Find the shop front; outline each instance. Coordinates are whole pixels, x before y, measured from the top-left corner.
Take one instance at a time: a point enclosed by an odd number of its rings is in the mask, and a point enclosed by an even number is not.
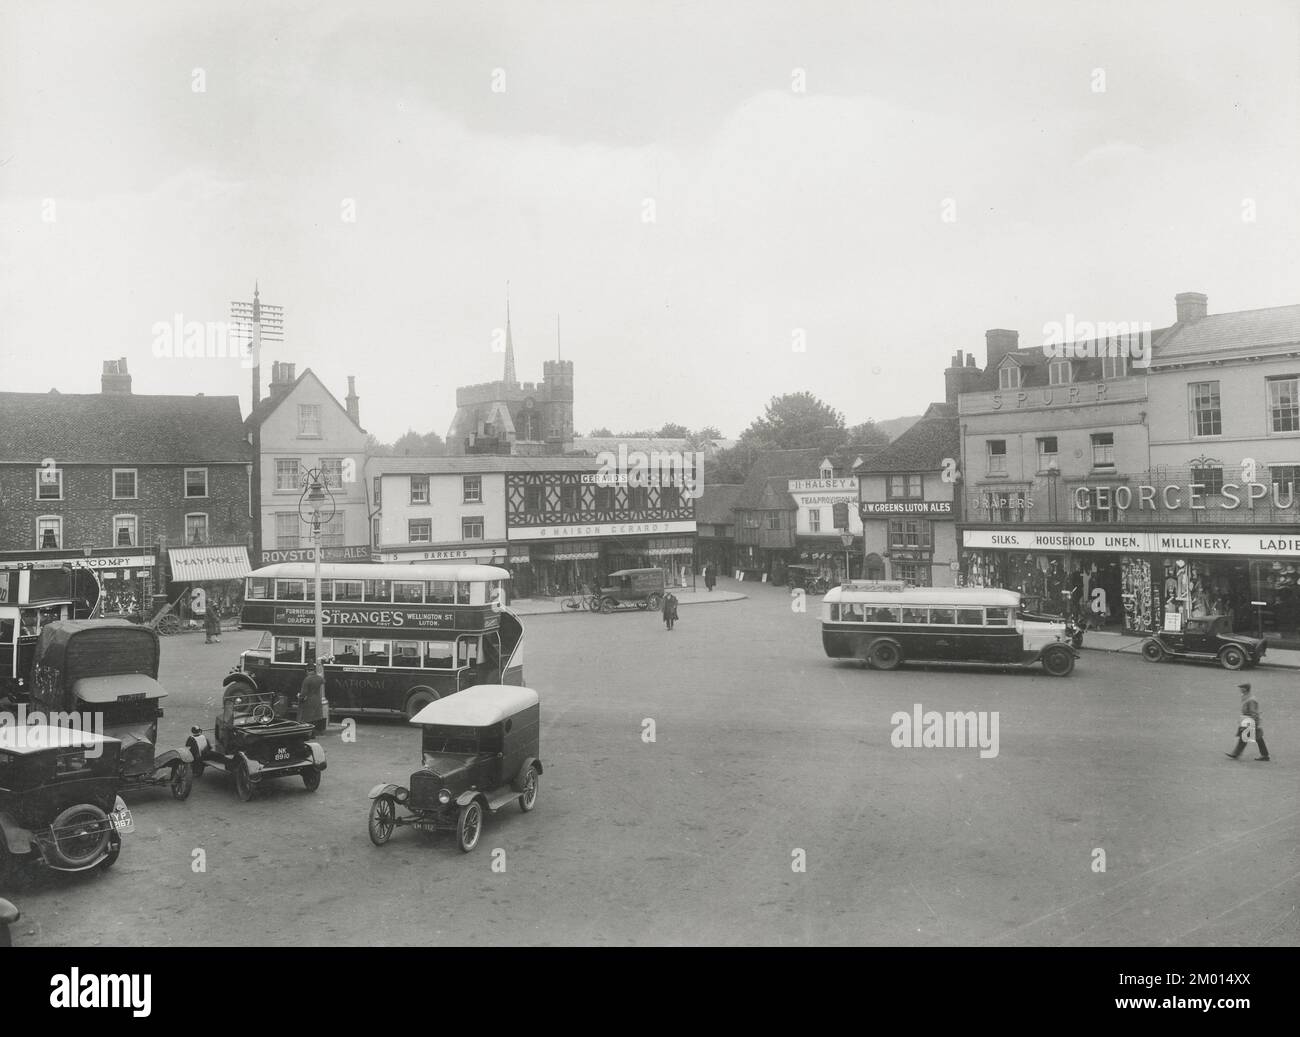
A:
[[[522,597],[578,594],[585,585],[594,589],[601,585],[608,573],[623,569],[656,567],[665,569],[669,584],[680,586],[683,578],[692,579],[695,547],[695,522],[680,521],[672,522],[612,522],[540,527],[512,527],[504,557],[512,574],[513,594]]]
[[[1235,631],[1260,635],[1280,647],[1300,648],[1300,535],[1198,531],[1194,533],[1145,530],[1084,532],[1016,529],[964,529],[961,576],[967,585],[1001,587],[1022,592],[1028,609],[1059,614],[1084,607],[1092,620],[1138,636],[1162,625],[1164,612],[1174,611],[1186,618],[1208,615],[1230,615]]]
[[[147,613],[157,571],[157,557],[151,552],[66,551],[62,552],[42,552],[38,555],[19,552],[0,552],[0,569],[12,568],[40,570],[63,567],[93,570],[100,586],[91,589],[89,575],[85,593],[98,595],[95,616],[141,620]]]
[[[167,598],[179,606],[174,610],[181,620],[204,619],[212,609],[222,619],[237,618],[243,605],[245,579],[252,570],[246,545],[211,545],[200,547],[171,548],[167,557],[170,574]]]

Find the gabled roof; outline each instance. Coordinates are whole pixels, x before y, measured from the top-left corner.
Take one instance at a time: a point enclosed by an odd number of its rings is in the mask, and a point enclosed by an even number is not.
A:
[[[249,430],[264,423],[275,410],[296,391],[308,376],[319,386],[321,390],[346,418],[350,422],[360,431],[364,432],[360,425],[352,420],[346,409],[310,368],[306,368],[294,381],[284,393],[277,397],[269,396],[262,399],[246,419],[245,426]]]
[[[881,452],[868,459],[859,471],[860,475],[876,473],[907,472],[927,472],[943,470],[945,459],[958,459],[960,455],[960,431],[956,404],[939,402],[931,404],[921,418]]]
[[[49,393],[0,392],[0,463],[39,463],[48,457],[62,464],[200,464],[251,461],[251,449],[245,440],[238,396],[185,396],[117,394],[63,394],[53,391]]]
[[[965,392],[999,391],[999,371],[1012,362],[1020,369],[1020,387],[1048,386],[1050,382],[1049,364],[1058,357],[1048,355],[1043,345],[1010,351],[997,363],[985,369]],[[1071,363],[1071,378],[1073,382],[1098,381],[1102,379],[1102,357],[1109,351],[1105,340],[1089,340],[1077,344],[1081,352],[1102,354],[1098,356],[1066,357]],[[1149,333],[1151,343],[1158,343],[1169,329],[1156,329]],[[1130,359],[1129,373],[1140,373],[1142,369],[1135,369]],[[1153,344],[1152,349],[1158,356],[1158,351]]]
[[[796,504],[788,492],[788,480],[794,478],[818,478],[819,466],[824,454],[816,448],[803,449],[767,450],[760,452],[756,458],[741,492],[733,505],[736,509],[796,508]],[[780,494],[784,494],[784,502],[778,503],[779,495],[774,498],[773,481],[781,483]]]
[[[1232,354],[1248,355],[1253,351],[1300,345],[1300,304],[1209,315],[1184,325],[1176,325],[1157,338],[1153,352],[1155,364],[1213,355]]]
[[[705,484],[702,489],[702,495],[696,500],[695,515],[697,523],[722,525],[734,523],[735,519],[732,510],[735,502],[744,488],[743,484]]]

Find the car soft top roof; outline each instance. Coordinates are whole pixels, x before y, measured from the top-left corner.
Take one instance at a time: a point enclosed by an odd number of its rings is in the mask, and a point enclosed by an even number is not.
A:
[[[120,745],[119,739],[75,728],[40,724],[9,724],[0,726],[0,751],[24,754],[37,752],[52,748],[88,748],[98,745]]]
[[[129,695],[152,700],[163,699],[167,693],[155,679],[143,674],[119,674],[82,678],[74,681],[72,688],[73,697],[87,703],[96,704],[114,703]]]
[[[538,692],[528,688],[508,685],[477,685],[430,703],[411,718],[410,723],[422,725],[434,724],[467,727],[486,727],[502,721],[540,702]]]

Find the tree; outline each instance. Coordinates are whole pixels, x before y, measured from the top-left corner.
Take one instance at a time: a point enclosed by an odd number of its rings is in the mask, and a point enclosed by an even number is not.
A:
[[[846,441],[837,454],[837,467],[842,467],[849,474],[853,463],[859,456],[866,460],[890,444],[890,436],[875,424],[874,420],[868,420],[847,430]]]
[[[843,415],[826,404],[809,392],[803,391],[772,398],[761,417],[755,420],[741,435],[740,441],[763,448],[788,449],[814,448],[829,454],[845,443],[845,425]]]
[[[432,431],[422,434],[418,433],[413,430],[408,430],[391,446],[392,453],[397,456],[443,456],[446,452],[446,447],[440,435]]]
[[[654,435],[659,438],[684,438],[688,436],[690,430],[684,425],[670,422],[666,424]]]
[[[592,438],[609,438],[613,436],[612,431],[607,427],[602,427],[594,429],[588,434]]]

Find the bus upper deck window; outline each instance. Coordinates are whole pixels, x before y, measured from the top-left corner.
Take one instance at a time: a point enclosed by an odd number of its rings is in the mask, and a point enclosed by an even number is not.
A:
[[[334,600],[341,602],[361,602],[363,597],[363,581],[357,580],[334,580]]]
[[[365,580],[365,600],[371,602],[392,602],[391,581],[387,580]]]
[[[426,596],[426,603],[439,604],[450,604],[455,603],[455,583],[450,581],[429,581]]]
[[[424,585],[422,581],[395,581],[393,585],[394,589],[394,601],[402,604],[422,603],[423,599]]]
[[[471,603],[471,583],[467,582],[459,582],[457,585],[457,602],[460,604],[467,604]]]
[[[305,600],[305,580],[277,580],[275,587],[275,600],[293,600],[298,601]]]

